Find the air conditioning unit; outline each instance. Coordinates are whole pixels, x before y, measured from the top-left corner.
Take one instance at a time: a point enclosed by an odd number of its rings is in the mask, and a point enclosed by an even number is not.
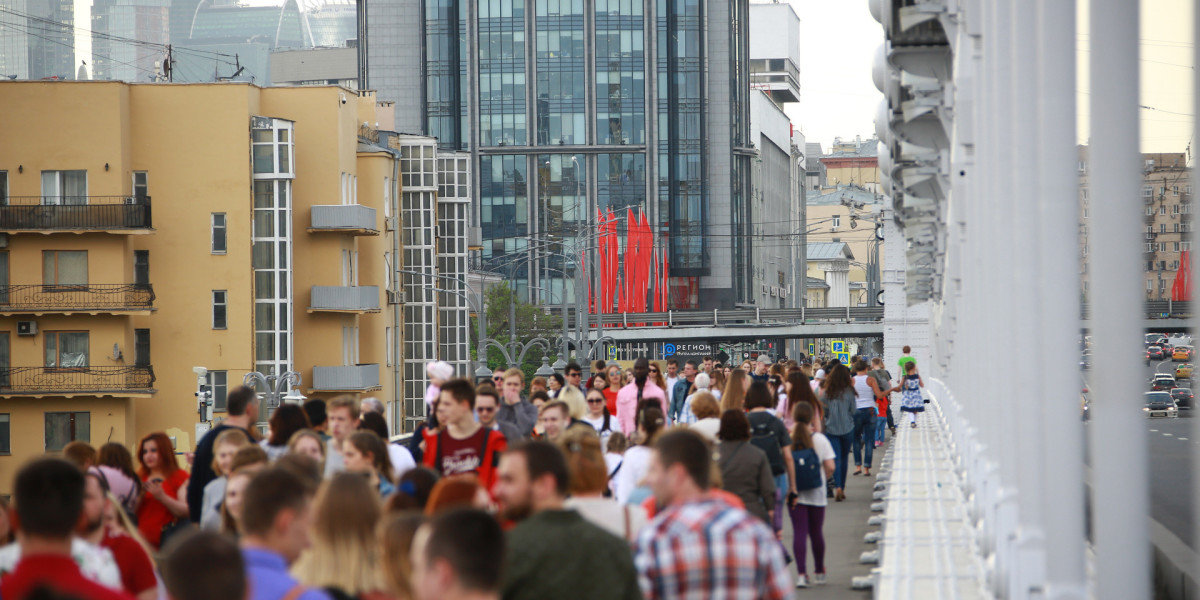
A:
[[[405,304],[406,300],[404,291],[387,290],[387,298],[389,304]]]
[[[395,231],[397,228],[398,218],[394,216],[386,217],[385,221],[386,231]]]
[[[17,324],[17,336],[33,336],[37,334],[37,325],[35,321],[19,321]]]

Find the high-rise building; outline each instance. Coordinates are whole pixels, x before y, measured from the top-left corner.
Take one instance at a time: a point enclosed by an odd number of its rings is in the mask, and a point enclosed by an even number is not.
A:
[[[559,0],[471,2],[464,0],[388,0],[370,4],[367,23],[371,86],[386,100],[396,100],[396,125],[438,138],[439,148],[471,153],[473,219],[482,229],[482,269],[503,274],[524,297],[544,303],[574,305],[583,258],[596,249],[596,212],[613,210],[624,238],[627,210],[647,215],[660,257],[669,262],[671,308],[728,306],[751,299],[748,208],[754,150],[750,136],[748,0]],[[418,31],[405,33],[372,26],[375,15],[424,15],[404,21]],[[410,102],[417,88],[398,89],[391,84],[412,73],[423,73],[420,98]]]
[[[0,103],[8,111],[0,126],[0,139],[20,139],[22,144],[0,144],[0,346],[0,494],[8,493],[16,465],[75,440],[132,444],[149,432],[165,430],[181,453],[193,449],[198,425],[195,366],[205,367],[214,395],[216,419],[223,416],[226,394],[253,370],[267,375],[298,371],[305,396],[327,399],[338,394],[377,395],[389,403],[394,427],[401,416],[397,310],[382,311],[387,275],[403,254],[399,229],[383,219],[396,214],[398,155],[359,123],[374,119],[375,97],[335,87],[260,88],[244,84],[155,85],[114,82],[15,82],[0,85]],[[43,125],[52,121],[75,133],[74,143],[65,145]]]
[[[93,71],[93,79],[133,82],[148,82],[163,74],[162,62],[166,60],[165,44],[169,41],[169,12],[172,0],[94,0],[91,16]],[[136,40],[144,43],[134,43],[127,40]]]
[[[28,0],[27,4],[30,16],[28,23],[31,32],[28,41],[29,79],[51,78],[75,79],[75,67],[80,66],[75,60],[75,9],[73,0]]]
[[[27,17],[27,0],[0,0],[0,78],[7,79],[29,79],[28,47],[29,41],[29,35]]]

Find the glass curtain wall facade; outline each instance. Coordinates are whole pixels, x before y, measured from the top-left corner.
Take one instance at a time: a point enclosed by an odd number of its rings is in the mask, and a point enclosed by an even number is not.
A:
[[[595,65],[597,109],[597,144],[646,144],[645,83],[645,57],[644,6],[642,0],[595,0]]]
[[[525,0],[479,0],[478,6],[479,116],[479,133],[481,146],[525,146],[528,142],[526,117],[526,63]]]
[[[252,158],[254,186],[253,194],[254,218],[252,228],[252,264],[254,271],[255,309],[255,369],[264,374],[281,374],[292,369],[293,362],[292,317],[293,299],[292,276],[291,187],[295,174],[294,163],[293,122],[265,117],[254,117],[252,121]],[[265,409],[260,412],[265,418],[268,413]]]
[[[537,145],[571,145],[586,143],[586,79],[583,0],[536,0],[535,24],[536,42]]]
[[[458,0],[425,0],[426,104],[426,119],[429,135],[437,138],[439,147],[446,149],[464,149],[468,148],[470,128],[465,126],[468,113],[468,104],[464,99],[468,88],[467,75],[467,2]]]
[[[526,155],[496,155],[480,156],[480,215],[483,241],[482,258],[484,270],[493,271],[509,280],[520,295],[527,297],[529,285],[529,263],[523,259],[528,248],[529,218],[528,191],[528,168]]]
[[[663,231],[668,237],[671,276],[695,277],[707,274],[708,263],[704,248],[705,224],[708,218],[705,172],[703,73],[704,53],[703,4],[698,0],[657,0],[658,129],[660,214],[666,216]]]

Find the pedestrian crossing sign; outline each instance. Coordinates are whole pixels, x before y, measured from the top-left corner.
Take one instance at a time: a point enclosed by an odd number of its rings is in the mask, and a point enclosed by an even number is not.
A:
[[[837,360],[843,364],[848,364],[850,360],[850,356],[848,352],[835,352],[834,355]]]
[[[815,354],[815,344],[809,342],[808,347],[808,354],[811,356]]]
[[[609,360],[617,360],[617,348],[615,345],[609,347]]]
[[[845,345],[844,341],[840,340],[835,340],[831,342],[831,351],[836,354],[840,354],[845,352]]]

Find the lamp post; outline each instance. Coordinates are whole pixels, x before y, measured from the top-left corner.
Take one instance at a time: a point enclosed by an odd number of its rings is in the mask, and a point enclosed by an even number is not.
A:
[[[262,389],[261,395],[266,402],[265,411],[260,410],[260,420],[263,413],[268,417],[284,402],[294,404],[302,404],[307,398],[297,390],[291,388],[302,386],[302,377],[300,373],[295,371],[286,371],[279,375],[265,375],[255,370],[244,375],[243,385],[257,389]]]

